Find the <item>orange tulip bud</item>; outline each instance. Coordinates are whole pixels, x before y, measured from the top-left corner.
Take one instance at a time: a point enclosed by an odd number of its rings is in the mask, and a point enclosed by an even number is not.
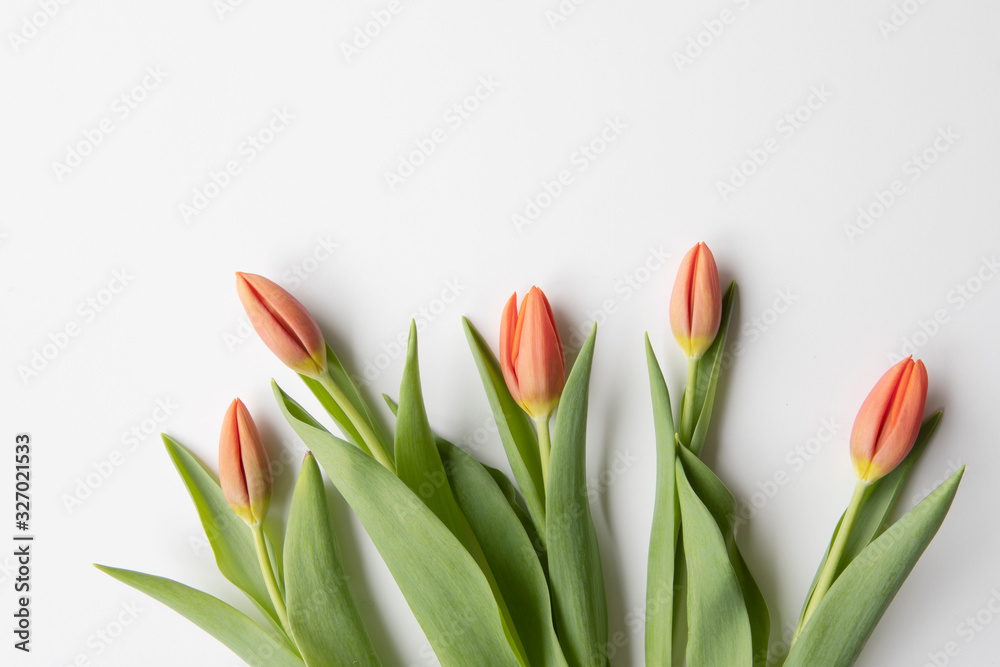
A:
[[[700,359],[716,337],[721,322],[721,291],[717,267],[713,256],[707,245],[702,242],[692,248],[682,260],[674,286],[670,303],[670,322],[675,337],[686,356],[695,359]]]
[[[890,472],[906,457],[914,444],[922,422],[928,383],[926,370],[922,361],[915,361],[910,357],[893,366],[879,380],[860,408],[851,435],[851,455],[858,479],[868,482],[874,482]]]
[[[237,272],[237,291],[242,304],[254,328],[267,347],[288,367],[301,374],[311,377],[320,375],[327,370],[326,343],[317,324],[306,308],[287,291],[275,283],[259,275]]]
[[[222,426],[219,449],[219,476],[223,494],[233,511],[249,525],[262,523],[269,504],[272,484],[272,478],[269,460],[254,422],[246,407],[239,399],[235,399],[228,408]]]
[[[551,414],[558,402],[565,383],[565,360],[563,348],[550,306],[543,292],[535,286],[522,300],[520,313],[517,308],[516,293],[512,295],[503,312],[500,333],[500,363],[507,386],[516,402],[533,418],[546,418]]]

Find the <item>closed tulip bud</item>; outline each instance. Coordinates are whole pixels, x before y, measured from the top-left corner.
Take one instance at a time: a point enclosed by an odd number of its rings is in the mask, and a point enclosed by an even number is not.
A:
[[[500,363],[507,386],[516,402],[531,416],[536,419],[548,418],[557,404],[565,384],[565,358],[562,344],[550,306],[543,292],[535,286],[522,300],[520,312],[517,308],[516,293],[508,301],[502,315],[500,334]]]
[[[715,339],[720,325],[722,308],[720,283],[716,264],[713,256],[706,243],[700,242],[687,253],[681,263],[671,296],[670,307],[670,322],[675,337],[686,356],[693,359],[700,359]]]
[[[910,357],[896,364],[885,373],[862,404],[852,430],[851,439],[851,455],[857,476],[861,481],[874,482],[890,472],[905,458],[913,446],[920,428],[924,411],[928,380],[924,364]]]
[[[287,291],[275,283],[259,275],[237,272],[237,289],[240,300],[254,328],[267,347],[287,366],[298,373],[315,378],[327,370],[326,344],[318,325],[304,306]]]
[[[249,525],[260,524],[263,520],[269,504],[272,484],[272,476],[268,457],[254,422],[246,407],[239,399],[235,399],[228,408],[222,426],[219,449],[219,472],[220,482],[225,499],[235,513]]]

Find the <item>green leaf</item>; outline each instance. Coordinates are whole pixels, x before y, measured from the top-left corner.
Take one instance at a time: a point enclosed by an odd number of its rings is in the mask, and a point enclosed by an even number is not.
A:
[[[942,414],[940,410],[924,420],[913,447],[902,463],[886,476],[869,486],[850,534],[834,579],[886,528],[890,520],[892,511],[905,483],[919,458],[929,442],[940,421]],[[802,620],[813,594],[821,573],[825,566],[830,550],[839,532],[843,515],[841,515],[806,597],[798,622],[798,630],[802,625]]]
[[[230,649],[240,658],[253,667],[303,667],[303,662],[285,643],[269,634],[266,630],[240,611],[210,595],[169,579],[124,569],[95,565],[99,570],[163,603],[196,624]]]
[[[291,633],[307,667],[324,667],[328,665],[380,665],[347,583],[320,470],[313,456],[306,455],[293,494],[285,540],[285,574],[286,605]]]
[[[488,582],[475,560],[452,533],[404,483],[372,458],[353,445],[316,426],[313,418],[272,382],[277,401],[288,422],[313,453],[336,487],[355,512],[395,579],[442,665],[461,667],[468,665],[503,666],[518,664],[505,635],[499,611]]]
[[[332,380],[365,419],[380,442],[390,461],[394,458],[391,441],[387,438],[380,422],[371,408],[331,347],[327,345],[328,372]],[[370,450],[360,433],[324,386],[317,380],[301,374],[299,376],[350,441],[371,455]]]
[[[648,560],[645,617],[645,653],[647,666],[671,665],[673,630],[673,606],[677,539],[680,527],[675,485],[675,433],[667,387],[647,334],[645,342],[655,429],[657,462],[656,487]]]
[[[417,337],[415,323],[411,321],[407,354],[400,391],[395,434],[395,444],[397,475],[434,513],[452,532],[460,541],[465,542],[463,518],[454,498],[428,419],[423,401],[419,370]]]
[[[697,418],[688,448],[699,456],[704,445],[711,419],[717,386],[725,353],[725,346],[732,313],[738,293],[736,282],[732,281],[723,297],[720,326],[717,336],[698,364],[695,397],[695,412]]]
[[[586,435],[589,383],[596,333],[596,324],[583,346],[568,378],[558,408],[550,461],[549,484],[546,500],[548,562],[557,629],[570,665],[592,667],[608,664],[605,650],[608,634],[607,604],[598,542],[590,511],[586,475]]]
[[[264,614],[275,629],[283,633],[261,572],[252,535],[249,528],[231,509],[225,499],[217,477],[188,450],[168,436],[163,433],[162,438],[168,453],[186,486],[193,500],[220,571],[224,577],[244,592]],[[268,544],[269,550],[274,549]]]
[[[544,544],[546,533],[545,527],[546,517],[545,496],[537,438],[528,416],[513,399],[506,385],[501,368],[490,347],[469,321],[463,317],[463,326],[496,422],[499,434],[513,473],[537,532]]]
[[[710,468],[690,451],[680,446],[677,452],[691,487],[711,514],[723,538],[730,562],[739,584],[750,625],[753,650],[753,667],[764,667],[767,662],[770,622],[768,608],[759,587],[749,570],[736,543],[736,522],[738,515],[737,503],[729,490]]]
[[[854,664],[872,632],[914,566],[940,527],[952,503],[964,472],[963,467],[864,549],[836,580],[815,610],[792,646],[783,667],[848,667]]]
[[[501,591],[529,664],[533,666],[566,666],[566,662],[554,629],[547,581],[531,540],[507,498],[489,471],[475,459],[447,441],[439,441],[438,445],[458,504],[467,519]]]
[[[687,606],[688,629],[687,660],[688,667],[749,667],[754,664],[754,651],[751,625],[738,577],[733,567],[725,540],[715,518],[696,493],[688,479],[682,461],[678,459],[675,466],[678,495],[682,516],[685,563],[688,575]]]

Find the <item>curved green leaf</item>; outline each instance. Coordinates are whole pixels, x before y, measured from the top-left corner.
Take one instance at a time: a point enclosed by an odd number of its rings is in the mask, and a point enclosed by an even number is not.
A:
[[[240,611],[210,595],[170,579],[128,570],[99,565],[95,565],[99,570],[161,602],[193,622],[230,649],[243,660],[254,667],[303,667],[303,662],[290,648]]]
[[[439,441],[438,445],[459,507],[467,519],[501,591],[529,664],[534,667],[565,666],[566,662],[554,629],[548,585],[533,544],[507,498],[489,471],[475,459],[447,441]]]
[[[940,527],[952,503],[964,472],[964,466],[862,551],[835,581],[826,595],[820,602],[792,646],[783,667],[850,667],[854,663],[880,619],[916,563]]]
[[[226,501],[217,478],[209,469],[188,450],[168,436],[163,433],[162,438],[168,453],[177,469],[193,500],[220,571],[224,577],[244,592],[262,612],[276,630],[283,633],[260,570],[252,535],[246,524],[233,512]],[[273,551],[273,547],[268,543],[269,550]]]
[[[695,407],[696,421],[688,448],[698,456],[704,445],[711,420],[717,386],[725,353],[725,346],[732,313],[738,293],[737,284],[732,280],[724,295],[722,302],[722,314],[719,330],[715,339],[698,364],[698,370],[695,394]]]
[[[656,488],[648,558],[645,618],[645,659],[650,667],[671,664],[673,631],[673,606],[677,539],[680,527],[675,484],[675,434],[668,389],[647,334],[645,342],[655,429],[657,470],[656,475]]]
[[[751,667],[754,663],[752,630],[739,580],[731,562],[726,542],[714,517],[690,484],[682,461],[678,459],[675,466],[678,494],[682,519],[685,563],[688,575],[687,606],[688,629],[687,662],[688,667]]]
[[[463,318],[463,326],[496,422],[499,434],[513,473],[539,537],[544,541],[546,534],[545,525],[546,517],[545,496],[537,438],[528,416],[516,403],[508,390],[499,364],[490,347],[467,318]]]
[[[686,473],[687,479],[695,493],[712,515],[723,537],[731,565],[738,581],[750,624],[753,650],[753,667],[765,667],[767,660],[770,626],[768,608],[761,592],[738,548],[735,538],[738,513],[737,503],[729,490],[710,468],[691,452],[681,446],[677,451]]]
[[[315,420],[276,385],[272,383],[277,401],[288,422],[310,449],[362,523],[396,581],[442,665],[461,667],[468,665],[513,666],[519,664],[508,642],[493,593],[486,578],[473,558],[452,533],[405,484],[372,458],[353,445],[315,426]]]
[[[586,435],[589,383],[596,333],[594,325],[567,379],[558,408],[550,461],[549,484],[546,500],[548,562],[556,622],[566,656],[571,664],[582,667],[597,667],[607,664],[608,659],[605,653],[608,635],[607,607],[599,546],[591,515],[587,490],[586,465]]]
[[[380,664],[351,594],[343,568],[338,544],[328,506],[320,470],[313,456],[306,455],[294,491],[289,515],[284,549],[286,604],[291,633],[307,667],[324,667],[330,665],[359,665],[376,666]]]

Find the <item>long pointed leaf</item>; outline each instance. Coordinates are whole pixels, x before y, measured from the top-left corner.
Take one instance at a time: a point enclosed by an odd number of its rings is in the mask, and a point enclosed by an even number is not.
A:
[[[461,667],[468,665],[513,666],[519,664],[508,643],[492,591],[486,578],[473,558],[452,533],[406,485],[372,458],[353,445],[313,425],[314,420],[274,383],[275,398],[288,422],[310,449],[362,523],[396,581],[442,665]]]
[[[556,622],[567,658],[574,666],[595,667],[607,664],[605,650],[608,634],[607,607],[599,547],[589,507],[586,472],[586,433],[589,383],[596,333],[596,324],[583,346],[568,378],[559,403],[550,461],[549,484],[546,501],[548,559]]]
[[[463,326],[497,425],[498,431],[513,473],[539,537],[544,541],[546,534],[545,526],[546,516],[545,498],[537,438],[527,415],[516,403],[508,390],[499,364],[490,347],[469,321],[463,317]]]
[[[836,580],[810,617],[790,651],[783,667],[849,667],[853,665],[880,619],[916,563],[940,527],[949,510],[964,472],[963,467],[864,549]]]
[[[303,662],[290,648],[240,611],[212,596],[203,592],[166,578],[118,568],[96,565],[99,570],[163,603],[193,622],[229,648],[243,660],[254,667],[303,667]]]
[[[724,294],[722,304],[722,314],[719,331],[713,343],[699,362],[695,396],[695,409],[696,421],[689,448],[695,455],[700,455],[706,439],[714,404],[716,391],[725,353],[725,346],[733,309],[738,295],[737,285],[733,280]]]
[[[739,580],[731,562],[725,540],[715,519],[690,484],[682,461],[678,459],[675,466],[678,495],[683,525],[684,555],[688,575],[687,606],[688,629],[687,662],[688,667],[751,667],[754,663],[752,630]]]
[[[554,666],[563,667],[567,664],[553,626],[548,584],[531,540],[507,499],[488,470],[472,457],[446,441],[439,441],[439,447],[459,506],[466,517],[502,592],[529,664],[538,667]]]
[[[656,489],[647,570],[645,629],[645,663],[651,667],[670,664],[673,650],[673,605],[677,538],[680,526],[676,501],[675,474],[675,434],[667,386],[647,335],[645,339],[646,352],[652,400],[656,442]]]
[[[376,666],[380,664],[348,586],[319,468],[313,456],[306,455],[293,495],[288,521],[285,544],[285,583],[288,618],[292,635],[307,667],[324,667],[328,665],[355,665]]]

